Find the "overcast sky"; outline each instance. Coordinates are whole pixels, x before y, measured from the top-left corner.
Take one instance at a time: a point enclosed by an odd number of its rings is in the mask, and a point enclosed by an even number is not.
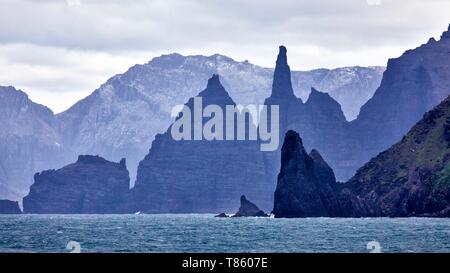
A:
[[[388,58],[399,56],[404,50],[415,47],[427,41],[429,37],[438,38],[450,22],[450,0],[444,0],[280,0],[136,0],[132,1],[114,0],[0,0],[0,85],[12,85],[28,93],[31,99],[48,106],[57,113],[64,110],[78,100],[89,94],[114,74],[121,73],[136,63],[146,63],[154,57],[165,53],[198,54],[208,55],[218,53],[226,55],[240,61],[246,60],[262,66],[273,67],[279,44],[287,45],[289,62],[292,69],[301,70],[325,67],[329,68],[356,65],[385,65]]]

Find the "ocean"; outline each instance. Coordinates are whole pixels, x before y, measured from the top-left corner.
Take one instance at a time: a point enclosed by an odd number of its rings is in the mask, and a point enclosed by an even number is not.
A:
[[[450,252],[450,219],[424,218],[313,218],[287,219],[263,218],[216,218],[210,214],[167,214],[151,215],[142,214],[138,215],[0,215],[0,252],[69,252],[67,247],[75,244],[75,249],[84,252],[296,252],[369,252],[372,247],[381,252]]]

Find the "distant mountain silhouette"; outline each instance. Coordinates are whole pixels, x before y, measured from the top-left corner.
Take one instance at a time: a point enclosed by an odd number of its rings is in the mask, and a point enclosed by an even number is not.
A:
[[[243,193],[263,208],[268,210],[272,205],[272,188],[265,172],[263,156],[258,141],[238,140],[186,140],[174,141],[169,128],[166,133],[157,135],[148,154],[139,164],[137,178],[132,197],[136,209],[145,212],[171,213],[194,212],[233,212],[236,208],[235,202]],[[206,88],[196,96],[202,98],[203,104],[203,109],[209,105],[217,105],[225,112],[225,105],[236,105],[222,85],[218,76],[214,75],[209,81]],[[193,110],[194,97],[185,104]],[[194,128],[194,118],[188,117],[192,124],[190,128]],[[203,118],[204,125],[210,118]],[[246,123],[254,126],[249,118]],[[226,114],[223,118],[225,124],[227,120]],[[222,131],[226,131],[225,125]]]

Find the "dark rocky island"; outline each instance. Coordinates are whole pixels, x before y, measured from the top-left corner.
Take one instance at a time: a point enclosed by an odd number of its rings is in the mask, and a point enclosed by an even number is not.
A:
[[[225,218],[230,217],[228,215],[224,213],[221,213],[217,215],[214,217],[221,218]]]
[[[5,200],[0,200],[0,214],[20,214],[22,213],[20,209],[19,204],[17,201]]]
[[[302,140],[297,132],[290,130],[286,134],[281,153],[281,169],[278,178],[277,187],[275,193],[273,214],[277,217],[317,217],[338,216],[339,212],[337,205],[336,192],[337,185],[333,171],[322,158],[318,152],[314,150],[308,155],[303,146]]]
[[[49,170],[35,174],[34,178],[35,182],[30,189],[30,193],[23,199],[24,213],[70,214],[96,214],[119,213],[124,212],[124,203],[129,190],[129,175],[124,158],[118,163],[108,161],[98,156],[80,155],[77,162],[69,165],[57,170]]]
[[[246,199],[245,195],[240,196],[240,207],[237,213],[236,213],[231,217],[268,217],[268,215],[261,210],[253,203]]]

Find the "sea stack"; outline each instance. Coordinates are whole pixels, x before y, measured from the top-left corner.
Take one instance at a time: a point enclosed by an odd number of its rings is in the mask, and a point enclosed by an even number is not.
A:
[[[253,203],[246,199],[245,195],[242,195],[240,199],[240,207],[237,213],[232,216],[233,217],[268,217],[268,215],[261,210]]]
[[[0,200],[0,214],[21,214],[21,210],[20,209],[19,204],[17,201],[5,200]]]
[[[71,164],[57,170],[48,170],[34,175],[34,183],[30,188],[30,193],[23,199],[24,213],[65,214],[96,214],[119,213],[123,212],[124,203],[129,190],[129,175],[124,158],[118,163],[108,161],[98,156],[84,155],[80,155],[76,163]]]
[[[335,193],[336,193],[336,181],[332,170],[318,152],[314,150],[308,155],[303,146],[302,140],[297,132],[289,130],[286,134],[281,151],[281,166],[274,198],[274,207],[273,212],[276,218],[311,217],[324,217],[335,216],[339,214]]]

